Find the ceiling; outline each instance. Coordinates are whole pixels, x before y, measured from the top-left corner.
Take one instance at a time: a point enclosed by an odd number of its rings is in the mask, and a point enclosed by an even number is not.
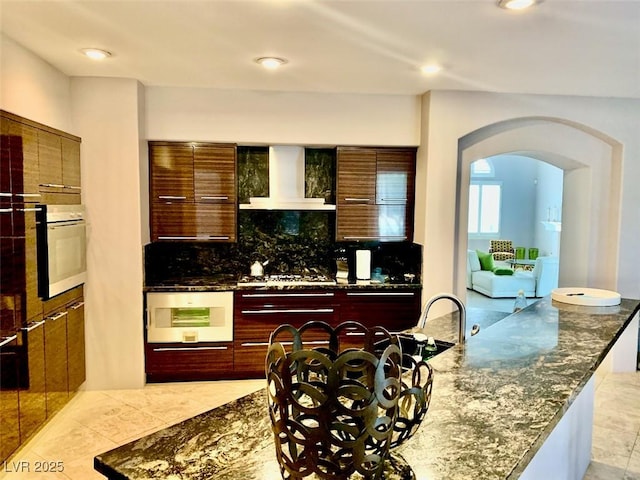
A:
[[[547,0],[527,12],[510,12],[497,7],[494,0],[228,0],[95,0],[91,1],[33,0],[0,0],[0,20],[3,33],[69,76],[98,76],[134,78],[149,86],[178,86],[299,92],[338,92],[411,95],[439,89],[640,98],[640,0]],[[268,54],[287,58],[288,63],[276,71],[264,70],[253,59]],[[111,51],[114,56],[100,62],[91,61],[78,52],[83,47],[98,47]],[[436,61],[445,67],[441,73],[428,77],[419,70],[423,64]]]

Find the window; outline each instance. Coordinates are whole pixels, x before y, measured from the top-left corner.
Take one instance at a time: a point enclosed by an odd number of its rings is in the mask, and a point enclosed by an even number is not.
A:
[[[479,159],[471,163],[471,177],[494,177],[494,170],[492,162],[486,159]]]
[[[498,182],[472,182],[469,191],[469,211],[468,232],[470,235],[483,236],[491,236],[499,234],[500,226],[501,200],[501,195],[502,185]]]

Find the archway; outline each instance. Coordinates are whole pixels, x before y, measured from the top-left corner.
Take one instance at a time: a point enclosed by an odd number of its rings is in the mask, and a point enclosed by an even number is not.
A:
[[[465,292],[468,204],[468,188],[470,177],[470,164],[477,159],[507,153],[524,155],[545,161],[564,170],[562,224],[563,235],[560,256],[560,286],[588,286],[616,290],[621,184],[621,144],[610,137],[587,126],[561,119],[548,117],[527,117],[508,120],[483,127],[460,138],[458,142],[458,155],[455,236],[456,240],[454,283],[458,292]]]

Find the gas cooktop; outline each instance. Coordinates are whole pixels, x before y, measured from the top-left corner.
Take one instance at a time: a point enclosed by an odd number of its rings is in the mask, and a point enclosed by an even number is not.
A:
[[[275,274],[261,277],[243,276],[238,281],[238,286],[265,286],[314,285],[335,285],[337,281],[321,274]]]

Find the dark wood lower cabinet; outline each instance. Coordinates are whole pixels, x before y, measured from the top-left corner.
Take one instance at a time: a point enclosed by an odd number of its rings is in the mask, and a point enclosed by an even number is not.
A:
[[[396,289],[392,290],[372,289],[362,289],[360,290],[347,290],[339,292],[339,300],[341,307],[341,321],[356,321],[368,326],[381,326],[392,332],[397,332],[411,328],[417,324],[421,311],[421,289]]]
[[[189,380],[205,380],[219,378],[233,378],[233,344],[229,342],[214,343],[204,342],[196,344],[176,343],[147,343],[145,350],[145,358],[147,382],[155,382]]]
[[[69,393],[68,384],[67,357],[67,319],[68,315],[67,311],[61,311],[46,318],[44,328],[45,375],[47,416],[51,416],[62,408],[68,400]]]
[[[71,305],[68,309],[67,326],[67,358],[68,384],[69,392],[76,392],[86,379],[85,348],[84,300],[79,300]]]
[[[44,346],[44,321],[40,320],[32,323],[22,329],[22,359],[20,367],[21,387],[19,396],[21,439],[22,444],[26,441],[36,432],[46,419],[47,414],[46,405],[45,355]]]
[[[248,290],[236,292],[234,299],[234,372],[237,376],[247,378],[258,378],[264,376],[264,367],[270,334],[280,325],[287,323],[297,328],[310,321],[323,321],[331,325],[339,322],[339,306],[336,301],[336,293],[332,291],[315,290],[281,291]],[[309,346],[314,345],[327,337],[315,332],[311,332],[302,339],[309,342]],[[288,342],[289,338],[285,334],[280,341]]]
[[[17,344],[17,336],[11,336],[3,341],[0,347],[0,460],[4,460],[16,450],[20,444],[19,399],[19,348]]]
[[[233,342],[215,343],[147,343],[145,348],[147,381],[152,382],[190,380],[211,380],[227,378],[265,378],[265,361],[271,333],[280,325],[289,324],[297,328],[310,321],[322,321],[334,326],[346,321],[357,321],[366,327],[381,326],[392,332],[408,329],[417,324],[421,309],[421,290],[417,288],[356,288],[352,289],[294,289],[288,290],[244,289],[234,292],[234,333]],[[340,348],[362,348],[362,331],[344,331],[340,338]],[[302,339],[305,346],[311,349],[328,344],[327,335],[320,331],[307,331]],[[285,333],[280,338],[286,349],[290,348],[292,337]]]

